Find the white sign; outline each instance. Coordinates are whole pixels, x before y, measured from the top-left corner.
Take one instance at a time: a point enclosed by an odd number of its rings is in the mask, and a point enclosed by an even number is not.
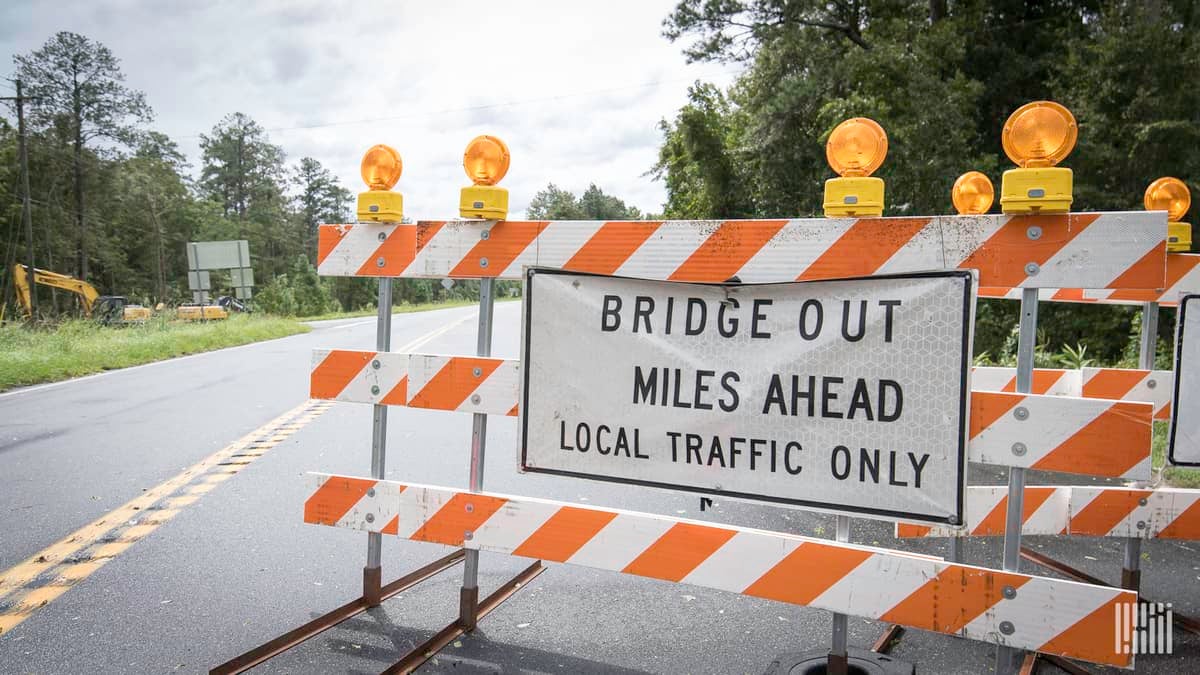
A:
[[[973,272],[947,271],[835,281],[751,285],[687,284],[588,275],[535,268],[527,270],[524,314],[521,470],[717,494],[885,519],[956,525],[963,522],[970,359],[976,284]]]
[[[1171,408],[1171,419],[1168,446],[1168,459],[1172,465],[1200,466],[1200,371],[1200,295],[1190,294],[1180,299],[1177,322],[1174,393]]]

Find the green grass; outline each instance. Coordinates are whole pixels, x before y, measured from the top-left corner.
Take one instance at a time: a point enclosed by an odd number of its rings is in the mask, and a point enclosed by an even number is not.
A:
[[[294,320],[256,315],[235,314],[226,320],[188,323],[170,321],[167,315],[158,316],[140,325],[105,327],[88,320],[71,320],[50,328],[28,329],[18,325],[0,326],[0,392],[13,387],[55,381],[197,353],[308,332],[310,328]]]
[[[1167,437],[1169,424],[1165,422],[1155,422],[1153,431],[1152,458],[1152,465],[1155,471],[1161,471],[1161,478],[1166,485],[1182,488],[1200,488],[1200,469],[1192,469],[1180,467],[1166,466],[1166,453]]]
[[[413,304],[398,304],[393,306],[392,314],[410,313],[466,306],[473,306],[478,304],[478,300],[467,300],[453,300],[441,302]],[[369,308],[351,312],[339,312],[329,313],[313,316],[301,317],[297,320],[306,321],[320,321],[373,316],[377,315],[376,309]],[[495,302],[503,302],[520,300],[520,298],[497,298]]]

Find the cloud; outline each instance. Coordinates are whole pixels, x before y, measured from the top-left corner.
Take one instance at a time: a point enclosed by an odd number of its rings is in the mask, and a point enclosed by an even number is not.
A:
[[[578,192],[592,182],[645,211],[658,212],[665,198],[663,186],[644,175],[654,164],[660,139],[656,124],[685,104],[687,86],[697,78],[727,84],[732,74],[715,65],[686,65],[679,48],[660,36],[661,22],[675,0],[629,0],[609,3],[481,2],[400,3],[256,2],[170,3],[67,1],[54,3],[17,2],[0,11],[0,51],[10,55],[30,52],[59,30],[79,32],[105,44],[120,58],[130,86],[143,90],[157,113],[155,127],[178,141],[197,171],[200,163],[198,138],[229,112],[242,111],[264,126],[293,162],[310,155],[334,171],[351,191],[359,191],[358,163],[365,148],[382,141],[396,146],[406,161],[399,189],[405,193],[406,211],[418,218],[453,217],[460,189],[467,182],[460,165],[462,149],[472,136],[491,132],[507,140],[514,160],[504,184],[510,191],[514,217],[521,214],[536,191],[551,182]]]

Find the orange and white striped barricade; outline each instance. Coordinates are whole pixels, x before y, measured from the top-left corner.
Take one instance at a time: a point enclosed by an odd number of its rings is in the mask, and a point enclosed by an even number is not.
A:
[[[1200,293],[1200,254],[1188,253],[1167,253],[1164,285],[1156,289],[1114,288],[1081,288],[1077,287],[1045,288],[1039,291],[1039,299],[1043,301],[1129,305],[1143,305],[1150,302],[1165,307],[1175,307],[1183,296],[1192,293]],[[1020,299],[1022,289],[1014,287],[993,287],[985,285],[980,288],[979,297]]]
[[[656,515],[536,499],[323,474],[310,474],[314,489],[304,506],[304,522],[379,532],[414,540],[570,564],[716,589],[896,623],[932,631],[1120,667],[1132,667],[1132,655],[1117,653],[1111,639],[1114,613],[1136,600],[1135,592],[964,565],[929,556]]]
[[[1109,627],[1114,605],[1135,600],[1132,593],[965,566],[922,556],[648,516],[590,510],[579,518],[612,520],[599,533],[589,533],[562,504],[482,494],[482,461],[486,414],[515,415],[520,407],[511,387],[523,373],[515,363],[490,359],[491,279],[520,279],[525,266],[668,281],[756,283],[827,279],[952,269],[976,270],[980,285],[1027,288],[1076,285],[1102,289],[1157,289],[1163,287],[1166,228],[1161,214],[1132,212],[1035,216],[620,222],[433,221],[405,224],[322,225],[319,230],[318,271],[325,276],[373,276],[381,279],[381,335],[384,330],[383,283],[394,277],[482,278],[479,353],[472,357],[391,354],[384,339],[373,352],[328,351],[314,355],[313,395],[376,405],[376,419],[396,404],[475,413],[470,492],[386,484],[374,470],[371,487],[351,479],[317,489],[324,497],[306,506],[306,517],[331,524],[370,523],[371,542],[384,533],[463,546],[470,574],[474,551],[486,549],[558,560],[563,548],[519,546],[538,532],[560,541],[580,540],[569,561],[653,576],[680,556],[696,563],[684,575],[688,581],[752,594],[763,586],[755,578],[740,586],[733,567],[745,564],[744,550],[762,551],[764,583],[782,589],[766,597],[895,620],[935,630],[1129,667],[1133,657],[1090,639],[1099,626]],[[1137,436],[1141,413],[1124,417],[1107,404],[1031,394],[1019,381],[1018,392],[969,397],[972,408],[985,399],[991,411],[1004,410],[991,424],[964,429],[963,459],[970,452],[1012,466],[1031,466],[1082,451],[1078,437],[1115,425]],[[847,581],[833,579],[810,599],[791,592],[798,569],[808,576],[824,570],[823,560],[846,556],[859,563],[842,565]],[[465,583],[459,620],[418,650],[414,665],[444,644],[445,637],[472,628],[478,615]],[[912,584],[878,584],[881,594],[870,607],[851,600],[850,588],[869,579],[912,579]],[[1020,409],[1036,424],[1057,420],[1054,434],[1042,434],[1008,422]],[[1121,476],[1141,469],[1137,451],[1109,469]],[[1031,630],[1020,612],[1010,618],[1000,610],[1028,606]],[[344,487],[339,497],[346,510],[320,506]],[[608,549],[631,554],[618,568]],[[458,527],[459,505],[475,529]],[[964,609],[929,615],[931,605]],[[376,447],[381,451],[382,428],[376,424]]]

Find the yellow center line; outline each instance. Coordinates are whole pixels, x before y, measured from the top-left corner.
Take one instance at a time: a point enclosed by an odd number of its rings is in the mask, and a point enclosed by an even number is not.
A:
[[[310,399],[277,417],[179,473],[81,528],[0,574],[0,635],[5,634],[40,608],[57,598],[116,556],[178,514],[182,508],[195,502],[204,494],[239,472],[252,461],[318,417],[332,406],[332,401]],[[469,313],[398,348],[396,352],[409,352],[442,335],[475,316]],[[71,558],[86,548],[90,554],[75,560]]]

